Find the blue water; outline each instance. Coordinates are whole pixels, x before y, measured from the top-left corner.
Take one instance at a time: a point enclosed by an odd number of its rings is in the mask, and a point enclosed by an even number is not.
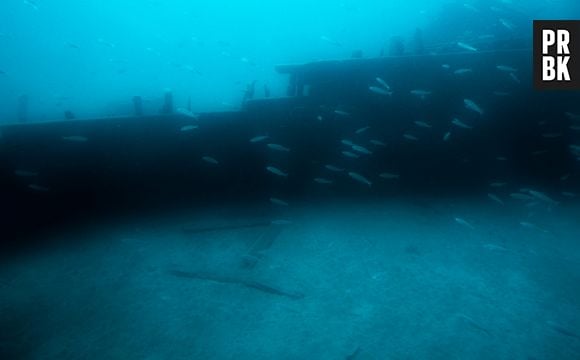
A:
[[[25,359],[526,359],[580,359],[580,132],[580,98],[577,92],[538,92],[532,88],[532,19],[579,19],[580,5],[576,0],[343,1],[3,0],[0,9],[0,360]],[[142,110],[133,106],[140,97]]]

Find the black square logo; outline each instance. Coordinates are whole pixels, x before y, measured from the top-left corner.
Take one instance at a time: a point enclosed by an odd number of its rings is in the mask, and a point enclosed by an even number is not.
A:
[[[568,21],[570,20],[535,20],[533,25],[534,37],[533,53],[534,59],[534,84],[536,89],[541,90],[580,90],[580,20]]]

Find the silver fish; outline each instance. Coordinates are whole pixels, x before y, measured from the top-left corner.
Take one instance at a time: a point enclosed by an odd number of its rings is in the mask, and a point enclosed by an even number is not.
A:
[[[488,196],[490,199],[498,203],[503,206],[505,204],[497,195],[490,193],[489,192]]]
[[[431,128],[433,127],[429,124],[423,121],[415,121],[414,124],[419,127],[426,128]]]
[[[391,89],[390,87],[382,78],[378,77],[377,76],[376,81],[388,91],[392,90]]]
[[[467,68],[463,69],[459,69],[454,71],[454,74],[457,75],[463,75],[474,72],[472,71],[474,70]]]
[[[519,71],[518,70],[512,67],[504,65],[500,65],[496,66],[497,69],[504,72],[507,72],[511,73]]]
[[[507,185],[507,183],[503,182],[494,182],[490,183],[490,186],[496,188],[503,187]]]
[[[457,45],[458,46],[463,49],[470,51],[477,52],[478,50],[478,49],[468,44],[462,42],[458,42]]]
[[[511,193],[510,196],[512,199],[524,201],[529,201],[534,199],[535,198],[531,196],[526,194],[518,193]]]
[[[345,117],[349,117],[351,114],[345,111],[340,110],[336,110],[333,112],[337,115]]]
[[[186,126],[182,126],[180,129],[181,132],[188,132],[192,131],[199,128],[198,127],[197,125],[184,125]]]
[[[344,145],[352,147],[354,144],[351,140],[346,139],[340,140],[342,141],[340,142]]]
[[[361,153],[366,155],[370,155],[373,153],[364,147],[357,145],[353,145],[352,148],[355,151],[359,153]]]
[[[348,175],[353,179],[357,181],[370,187],[371,185],[372,187],[372,181],[371,183],[368,179],[361,175],[355,172],[349,172]]]
[[[75,135],[76,136],[68,136],[62,137],[63,140],[71,142],[77,142],[79,143],[88,141],[88,138],[83,136],[79,136]]]
[[[16,176],[21,177],[35,177],[39,175],[37,174],[39,173],[25,170],[15,170],[14,173]]]
[[[319,184],[324,185],[329,185],[334,183],[332,182],[334,181],[323,178],[314,178],[314,180],[313,181]]]
[[[370,142],[372,145],[384,147],[387,145],[385,143],[379,140],[370,140]]]
[[[404,134],[403,137],[408,140],[413,141],[418,141],[419,139],[415,136],[411,134]]]
[[[370,126],[365,126],[365,127],[357,129],[354,133],[358,135],[363,133],[366,132],[369,128],[370,130]]]
[[[447,141],[449,140],[451,136],[451,132],[448,132],[444,134],[443,141]]]
[[[472,127],[460,121],[459,119],[455,118],[452,120],[452,124],[459,127],[466,129],[472,129]]]
[[[256,136],[250,139],[250,143],[258,143],[270,138],[266,135],[258,135],[260,136]]]
[[[287,202],[277,198],[273,198],[273,197],[268,200],[272,203],[272,204],[280,206],[289,206],[289,204]]]
[[[381,95],[385,96],[389,96],[393,94],[392,93],[382,87],[370,86],[369,89],[372,92]]]
[[[325,168],[330,171],[335,172],[342,172],[345,170],[342,168],[340,168],[333,165],[325,165]]]
[[[48,192],[50,189],[47,187],[41,185],[35,184],[32,184],[28,185],[28,187],[33,190],[39,192]]]
[[[289,152],[290,150],[290,149],[278,144],[267,144],[267,147],[273,150],[283,152]]]
[[[479,115],[483,115],[484,113],[483,109],[472,100],[468,99],[464,99],[464,104],[466,108],[473,111],[478,113]]]
[[[271,223],[273,225],[288,225],[292,224],[292,221],[284,219],[280,219],[276,220],[272,220]]]
[[[209,156],[205,156],[201,158],[203,159],[202,160],[210,164],[214,165],[218,165],[220,163],[214,158]]]
[[[382,173],[378,176],[384,179],[391,180],[399,179],[400,177],[400,175],[398,174],[396,174],[384,172],[385,173]]]
[[[198,119],[198,116],[196,115],[191,111],[185,108],[178,108],[177,111],[177,113],[183,116],[195,119]]]
[[[347,157],[356,159],[359,158],[359,155],[353,153],[348,151],[344,151],[341,153]]]
[[[416,89],[418,90],[413,90],[410,92],[411,94],[419,97],[422,99],[423,99],[428,96],[432,94],[432,92],[431,91]]]
[[[467,227],[471,229],[475,229],[474,228],[470,223],[465,220],[461,218],[458,217],[454,219],[457,223],[463,226]]]
[[[557,205],[559,203],[558,202],[554,200],[544,193],[537,191],[533,190],[529,190],[529,194],[530,194],[535,198],[546,203],[553,205]]]
[[[278,175],[276,176],[287,177],[288,175],[288,174],[277,168],[272,166],[268,166],[267,168],[266,166],[267,171],[268,171],[273,174]]]

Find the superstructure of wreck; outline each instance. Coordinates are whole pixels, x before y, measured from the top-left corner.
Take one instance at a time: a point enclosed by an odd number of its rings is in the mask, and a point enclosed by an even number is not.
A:
[[[288,91],[285,97],[247,100],[241,111],[201,113],[197,120],[173,112],[169,100],[165,115],[136,114],[128,117],[17,123],[0,126],[0,185],[3,227],[14,242],[35,230],[92,218],[96,215],[172,206],[202,206],[221,201],[266,201],[272,192],[286,197],[363,196],[379,199],[408,194],[485,194],[489,182],[528,183],[560,189],[563,176],[575,177],[577,161],[569,146],[574,143],[574,132],[569,130],[574,120],[564,114],[578,102],[578,94],[571,92],[535,92],[531,83],[531,52],[527,49],[500,47],[476,52],[446,52],[340,60],[278,66],[277,71],[288,78]],[[367,146],[372,138],[386,145],[372,147],[373,156],[362,156],[354,161],[341,155],[344,138]],[[267,150],[265,143],[253,144],[248,140],[258,135],[269,135],[269,141],[287,146],[291,151],[286,154]],[[387,96],[368,91],[378,77],[385,79],[393,91]],[[349,171],[363,174],[373,182],[373,187],[360,186],[345,174]],[[464,99],[473,99],[486,111],[482,116],[464,107]],[[401,177],[395,182],[381,182],[380,172],[395,172]],[[518,69],[517,79],[496,68],[500,63]],[[333,164],[346,170],[343,174],[326,174],[324,164]],[[331,176],[334,183],[323,190],[313,179]],[[284,179],[267,171],[266,166],[275,166],[289,174]],[[464,129],[451,125],[454,118],[470,124],[473,129]],[[473,76],[457,76],[454,69],[470,68]],[[87,142],[63,141],[67,136],[83,136]],[[205,155],[220,161],[216,166],[202,160]],[[429,122],[432,128],[418,128],[415,121]],[[193,124],[199,127],[193,131],[183,132],[181,128]],[[29,176],[17,176],[16,170],[34,172]],[[429,91],[427,96],[412,95],[415,90]],[[366,127],[366,131],[357,134],[356,130]],[[418,140],[409,140],[409,133]]]

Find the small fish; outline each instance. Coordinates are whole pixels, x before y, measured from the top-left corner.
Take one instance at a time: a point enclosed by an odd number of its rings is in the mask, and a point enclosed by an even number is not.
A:
[[[48,192],[50,189],[47,187],[35,184],[31,184],[27,186],[33,190],[39,192]]]
[[[268,200],[272,203],[272,204],[280,206],[289,206],[289,204],[287,202],[277,198],[273,198],[273,197]]]
[[[474,228],[470,223],[463,219],[458,217],[454,219],[457,223],[463,226],[467,227],[471,229],[475,229]]]
[[[391,180],[399,179],[400,177],[400,175],[399,174],[395,174],[386,172],[383,172],[378,176],[384,179]]]
[[[214,158],[209,156],[205,156],[201,158],[203,159],[202,160],[210,164],[214,165],[218,165],[220,163]]]
[[[509,74],[511,79],[516,83],[520,84],[521,83],[520,79],[516,76],[516,74],[512,72],[512,73]]]
[[[415,136],[410,134],[404,134],[403,137],[408,140],[412,141],[416,141],[420,140]]]
[[[499,20],[502,25],[503,26],[507,29],[510,30],[514,30],[515,26],[509,21],[505,19],[501,18]]]
[[[444,134],[443,141],[447,141],[449,140],[451,136],[451,132],[448,132]]]
[[[370,140],[370,142],[372,145],[384,147],[387,145],[385,143],[379,140]]]
[[[324,120],[322,116],[320,115],[318,115],[317,118],[318,121],[323,121]]]
[[[552,139],[559,138],[563,136],[563,134],[561,133],[543,133],[541,136],[545,138]]]
[[[342,141],[341,139],[341,143],[346,146],[352,147],[355,144],[350,140],[346,139],[343,139]]]
[[[496,68],[501,71],[506,72],[513,73],[518,71],[518,70],[512,67],[504,65],[500,65],[496,66]]]
[[[483,248],[490,251],[501,251],[505,252],[509,250],[508,249],[500,245],[492,244],[493,243],[488,243],[483,245]]]
[[[266,166],[266,170],[273,174],[278,175],[276,176],[287,177],[288,175],[288,174],[277,168],[272,166],[268,166],[267,168]]]
[[[355,159],[359,158],[359,155],[353,153],[348,151],[343,151],[342,154],[347,157]]]
[[[357,181],[370,187],[371,185],[372,187],[372,181],[371,183],[368,179],[361,175],[355,172],[349,172],[348,175],[353,179]]]
[[[464,104],[466,108],[473,111],[478,113],[479,115],[483,115],[484,113],[484,112],[480,106],[476,104],[473,100],[468,99],[464,99]]]
[[[558,202],[554,200],[544,193],[537,191],[533,190],[529,190],[529,194],[533,196],[535,198],[539,200],[552,205],[556,205],[559,204]]]
[[[498,156],[497,158],[496,156],[496,160],[501,161],[505,161],[509,160],[507,158],[502,156]]]
[[[580,125],[573,125],[569,127],[571,130],[576,131],[580,131]]]
[[[562,175],[560,178],[561,181],[565,181],[569,179],[571,174],[569,173]]]
[[[70,48],[77,50],[80,49],[80,46],[76,44],[69,42],[67,42],[64,44]]]
[[[569,119],[573,121],[580,120],[580,115],[570,112],[565,112],[565,116]]]
[[[388,91],[392,90],[391,89],[390,87],[382,78],[378,77],[375,80]]]
[[[415,121],[414,124],[419,127],[426,128],[431,128],[433,127],[429,124],[423,121]]]
[[[544,233],[548,233],[548,231],[541,228],[534,224],[527,222],[520,222],[520,224],[522,227],[536,231],[539,231]]]
[[[351,115],[351,114],[345,111],[341,110],[336,110],[333,112],[337,115],[345,117],[350,117]]]
[[[198,126],[196,125],[184,125],[186,126],[182,126],[180,129],[181,132],[189,132],[198,129]]]
[[[322,36],[321,35],[320,40],[330,44],[338,47],[342,47],[342,44],[326,36]]]
[[[464,123],[458,119],[456,118],[455,117],[452,121],[452,124],[459,127],[466,129],[472,129],[472,127]]]
[[[15,170],[14,173],[16,176],[21,177],[35,177],[39,175],[37,174],[39,173],[25,170]]]
[[[335,172],[342,172],[345,170],[342,168],[340,168],[333,165],[325,165],[325,168],[330,171]]]
[[[365,148],[365,147],[357,145],[353,145],[352,148],[355,151],[359,153],[361,153],[367,155],[372,155],[372,152]]]
[[[473,70],[468,68],[464,68],[462,69],[458,69],[454,71],[454,74],[457,75],[463,75],[468,74],[473,72]]]
[[[370,86],[369,89],[372,92],[381,95],[385,96],[389,96],[393,94],[392,93],[382,87]]]
[[[334,183],[332,182],[334,181],[323,178],[316,177],[318,178],[314,178],[313,181],[319,184],[324,185],[329,185]]]
[[[574,338],[578,340],[580,340],[580,335],[569,330],[556,323],[551,321],[547,321],[547,325],[548,325],[555,331],[563,335]]]
[[[509,195],[512,199],[524,201],[529,201],[534,199],[534,197],[526,194],[518,193],[512,193]]]
[[[34,2],[29,0],[25,0],[22,2],[26,5],[30,6],[33,10],[38,11],[39,9],[38,5]]]
[[[563,191],[565,192],[561,192],[562,195],[570,198],[575,198],[577,195],[575,193],[569,192]]]
[[[272,220],[271,223],[273,225],[288,225],[292,224],[292,221],[284,219],[280,219],[276,220]]]
[[[250,139],[250,143],[258,143],[270,138],[266,135],[259,135]]]
[[[431,91],[416,89],[418,90],[413,90],[410,92],[411,94],[419,97],[422,99],[423,99],[432,94],[432,92]]]
[[[285,152],[289,152],[290,150],[290,149],[278,144],[274,144],[270,143],[271,144],[267,144],[267,147],[275,151]]]
[[[490,193],[487,196],[492,200],[503,206],[505,204],[497,195]]]
[[[477,52],[478,50],[478,49],[468,44],[462,42],[458,42],[457,45],[458,46],[463,49],[474,52]]]
[[[370,129],[370,126],[365,126],[365,127],[357,129],[355,132],[355,134],[359,135],[365,132]]]
[[[448,64],[444,64],[440,66],[442,67],[442,68],[446,70],[448,70],[452,67]]]
[[[79,136],[75,135],[76,136],[68,136],[62,137],[62,141],[63,140],[71,142],[75,142],[80,143],[89,141],[88,140],[88,138],[83,136]]]
[[[178,114],[187,117],[192,118],[197,120],[198,118],[198,116],[191,111],[185,108],[178,108],[176,111]]]
[[[503,182],[494,182],[490,183],[490,186],[496,188],[503,187],[507,185],[507,183]]]

